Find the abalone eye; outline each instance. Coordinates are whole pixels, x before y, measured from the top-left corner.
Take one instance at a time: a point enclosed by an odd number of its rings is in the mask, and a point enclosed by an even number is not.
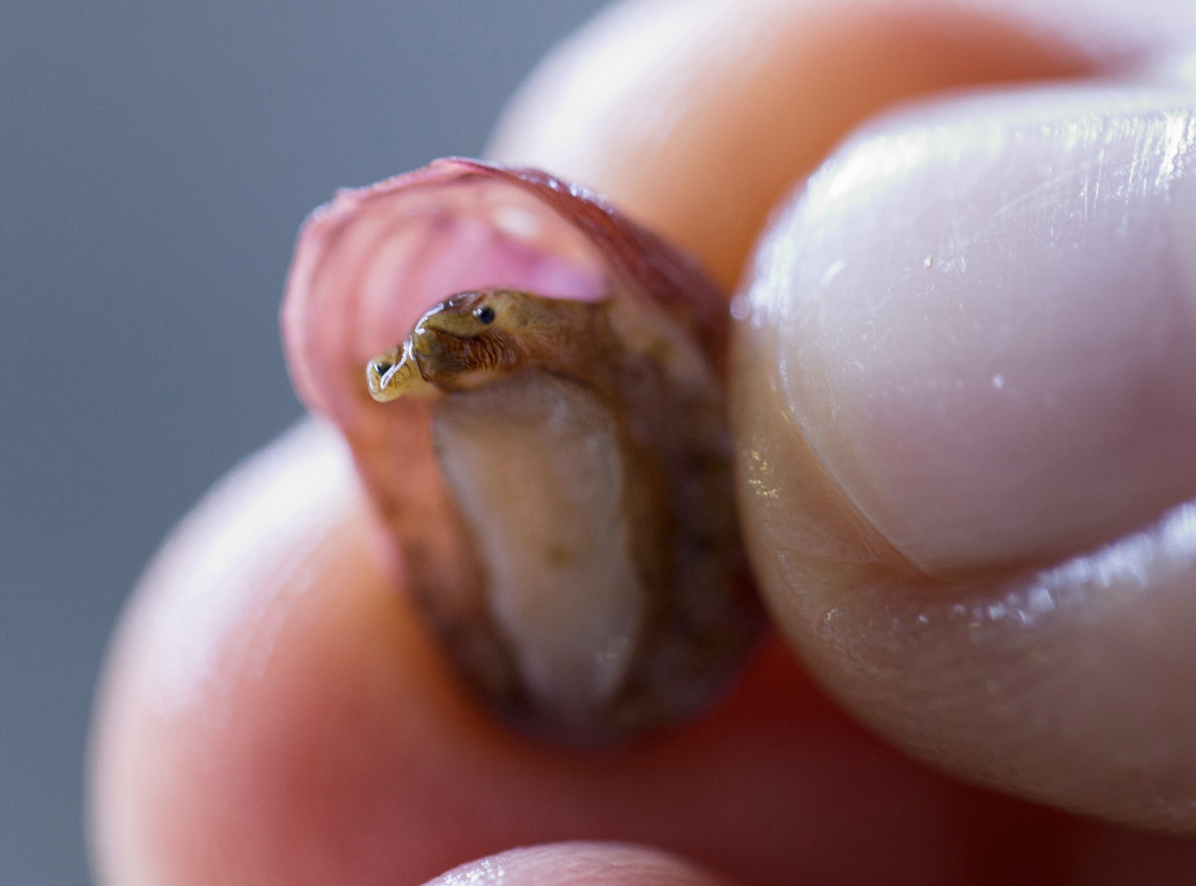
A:
[[[494,310],[491,306],[487,305],[477,309],[474,313],[476,318],[482,325],[488,325],[494,321],[496,315]]]
[[[384,375],[394,365],[391,361],[381,360],[375,363],[374,368],[378,375]]]

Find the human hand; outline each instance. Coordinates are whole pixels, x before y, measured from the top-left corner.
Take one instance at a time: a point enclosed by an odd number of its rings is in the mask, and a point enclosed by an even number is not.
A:
[[[1193,668],[1192,517],[1154,535],[1138,530],[1193,494],[1196,194],[1191,59],[1194,13],[1178,1],[1121,11],[1108,4],[840,4],[653,2],[617,9],[560,52],[512,109],[493,146],[497,157],[546,167],[604,189],[618,205],[697,254],[731,286],[771,205],[851,127],[891,101],[941,88],[998,81],[1116,75],[1126,82],[1056,88],[1005,83],[1003,99],[938,103],[880,122],[841,149],[782,220],[748,283],[753,318],[741,331],[740,422],[749,490],[744,517],[777,626],[810,669],[859,718],[937,767],[1051,804],[1142,825],[1193,831],[1196,713],[1183,695]],[[699,722],[617,752],[581,758],[527,744],[486,720],[462,696],[377,559],[370,518],[341,444],[325,427],[305,427],[236,471],[179,530],[148,573],[115,643],[97,718],[92,814],[99,873],[114,882],[416,882],[457,863],[513,846],[582,838],[639,842],[692,858],[743,882],[1118,881],[1191,877],[1196,846],[1076,819],[952,782],[877,742],[818,694],[778,640],[766,647],[731,698]],[[681,861],[612,846],[549,846],[501,861],[508,883],[535,876],[623,882],[704,882]],[[995,590],[993,569],[1069,562],[1042,598],[1033,583]],[[1125,536],[1120,560],[1071,559]],[[906,559],[938,578],[934,585],[899,565]],[[873,524],[844,517],[846,496]]]

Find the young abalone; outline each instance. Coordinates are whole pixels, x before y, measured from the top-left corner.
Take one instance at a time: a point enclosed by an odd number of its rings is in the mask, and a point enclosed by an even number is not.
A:
[[[621,217],[594,194],[543,173],[451,159],[361,191],[347,192],[313,215],[300,236],[283,315],[290,365],[302,397],[342,427],[398,555],[404,587],[413,594],[474,694],[507,720],[541,737],[573,744],[593,744],[629,736],[693,712],[718,692],[751,645],[761,623],[735,519],[723,378],[726,302],[698,268],[660,240]]]

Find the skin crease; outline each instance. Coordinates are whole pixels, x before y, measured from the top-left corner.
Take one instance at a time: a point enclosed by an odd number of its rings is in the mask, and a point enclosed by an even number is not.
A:
[[[339,442],[316,425],[297,432],[242,467],[179,528],[148,572],[115,639],[97,703],[89,800],[96,878],[103,883],[419,883],[464,861],[522,845],[577,839],[630,841],[661,847],[743,883],[963,882],[1190,883],[1196,855],[1191,841],[1120,830],[960,785],[916,764],[862,731],[817,692],[778,641],[766,646],[728,702],[695,724],[597,758],[576,758],[519,741],[494,726],[460,695],[375,552],[371,520]],[[1107,72],[1168,57],[1169,42],[1183,38],[1192,12],[1180,2],[1124,11],[1095,4],[1054,4],[1002,13],[998,4],[689,4],[674,37],[660,38],[660,23],[678,19],[676,3],[640,3],[619,8],[561,51],[523,92],[495,139],[496,157],[543,165],[586,182],[698,255],[731,284],[769,207],[853,125],[894,99],[959,84]],[[966,700],[985,681],[992,656],[963,656],[954,637],[870,657],[868,643],[824,642],[810,614],[830,611],[823,599],[795,594],[772,599],[777,623],[820,680],[857,712],[882,699],[874,725],[945,768],[980,776],[959,737],[980,729],[1000,743],[1013,726],[1059,706],[1047,679],[1007,686],[1014,719],[984,719],[988,705],[955,704],[946,723],[917,702],[925,674],[951,668]],[[1116,702],[1151,684],[1184,685],[1183,659],[1152,653],[1156,620],[1184,623],[1190,595],[1166,594],[1167,608],[1132,620],[1117,606],[1097,626],[1125,652]],[[1117,768],[1097,753],[1083,774],[1049,786],[1043,800],[1132,820],[1136,812],[1103,792]],[[1173,723],[1156,723],[1158,756],[1136,760],[1139,772],[1184,783],[1196,767],[1173,738],[1193,731],[1179,701]],[[857,545],[862,530],[834,485],[814,470],[793,483],[825,492],[820,520]],[[1127,723],[1124,708],[1074,692],[1089,735]],[[1049,730],[1018,736],[1030,764],[1070,747]],[[577,845],[544,846],[535,876],[546,877],[579,861]],[[805,452],[792,427],[760,422],[757,432],[797,457]],[[625,882],[704,882],[695,871],[674,867],[674,874],[637,872]],[[857,608],[839,638],[868,637],[869,609]],[[981,772],[989,782],[1030,793],[1015,765],[1012,772]],[[587,847],[587,864],[617,863],[623,848]],[[1071,635],[1065,624],[1045,640],[1067,650]],[[757,522],[757,552],[777,544]],[[999,26],[1005,22],[1037,17],[1034,28]]]

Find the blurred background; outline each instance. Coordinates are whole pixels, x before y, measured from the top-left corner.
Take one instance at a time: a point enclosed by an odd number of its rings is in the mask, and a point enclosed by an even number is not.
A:
[[[506,98],[551,45],[595,13],[600,0],[345,2],[67,3],[9,0],[0,5],[0,884],[88,884],[82,820],[82,790],[90,702],[108,637],[139,572],[169,529],[221,474],[302,414],[285,375],[276,316],[294,237],[303,216],[340,186],[365,184],[448,154],[477,155]]]

